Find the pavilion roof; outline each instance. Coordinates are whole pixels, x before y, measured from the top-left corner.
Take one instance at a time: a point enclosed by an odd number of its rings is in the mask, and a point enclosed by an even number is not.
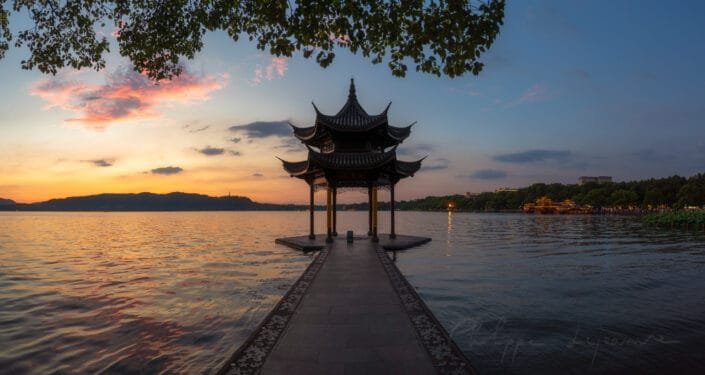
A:
[[[291,175],[292,177],[301,175],[307,172],[309,164],[309,160],[307,160],[296,162],[292,162],[279,158],[282,161],[285,171]]]
[[[298,127],[290,123],[289,124],[293,130],[295,136],[303,142],[317,147],[316,138],[317,134],[320,138],[322,133],[317,126],[305,127]],[[386,133],[392,143],[396,144],[401,142],[408,138],[411,132],[411,129],[415,122],[405,127],[399,127],[388,125],[386,127],[387,132]]]
[[[409,162],[398,160],[395,161],[395,171],[404,177],[410,177],[414,175],[421,167],[422,162],[425,158],[425,157],[416,161]]]
[[[308,160],[292,162],[281,159],[284,169],[293,177],[305,178],[307,176],[318,174],[325,172],[346,172],[350,171],[359,172],[379,172],[389,175],[393,175],[398,179],[412,176],[420,169],[423,159],[409,162],[396,160],[396,150],[394,149],[384,152],[346,153],[319,153],[309,148]]]
[[[334,153],[319,153],[312,150],[309,151],[309,160],[323,168],[338,169],[344,169],[367,170],[377,168],[391,161],[396,159],[396,151],[395,148],[386,152],[372,152],[350,153],[332,152]]]
[[[358,102],[354,82],[351,78],[350,88],[347,102],[337,114],[332,116],[321,113],[316,107],[316,121],[313,127],[297,127],[290,123],[293,129],[294,135],[308,147],[308,156],[306,160],[293,162],[280,159],[286,172],[293,177],[304,179],[313,186],[319,186],[329,184],[336,186],[359,187],[372,185],[381,186],[393,184],[403,178],[413,176],[421,167],[422,159],[415,161],[401,161],[396,159],[396,147],[410,135],[413,124],[403,127],[390,126],[387,119],[388,105],[384,111],[377,115],[369,115]]]
[[[365,111],[357,100],[356,91],[353,78],[351,80],[348,98],[344,106],[334,115],[329,115],[321,113],[318,109],[315,104],[313,104],[316,114],[316,125],[323,125],[333,130],[348,132],[357,132],[366,131],[376,127],[387,123],[387,114],[391,101],[382,113],[375,115],[370,115]]]
[[[320,112],[314,103],[313,105],[317,115],[313,126],[305,127],[298,127],[290,123],[295,136],[306,145],[317,147],[321,147],[332,143],[336,144],[342,137],[348,139],[351,133],[356,133],[357,140],[369,137],[372,141],[383,148],[397,145],[405,140],[411,134],[411,128],[415,123],[405,127],[389,126],[387,114],[391,104],[390,102],[382,113],[375,115],[369,115],[362,107],[357,99],[354,82],[352,78],[347,102],[336,115],[327,115]]]

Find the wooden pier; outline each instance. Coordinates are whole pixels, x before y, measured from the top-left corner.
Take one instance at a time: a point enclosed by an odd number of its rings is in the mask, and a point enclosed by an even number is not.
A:
[[[353,243],[347,243],[345,238],[338,237],[331,243],[325,243],[325,235],[318,235],[316,240],[309,240],[307,236],[278,239],[277,242],[300,250],[321,250],[313,262],[248,339],[234,354],[221,370],[221,374],[430,374],[438,373],[469,374],[475,373],[468,361],[392,261],[385,249],[401,250],[429,242],[429,238],[397,235],[395,239],[380,234],[378,244],[365,237],[356,237]]]

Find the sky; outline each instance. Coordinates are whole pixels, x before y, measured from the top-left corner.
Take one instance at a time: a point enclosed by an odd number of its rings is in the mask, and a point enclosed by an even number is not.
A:
[[[428,155],[422,171],[398,184],[396,197],[403,200],[443,194],[490,191],[502,187],[522,187],[538,182],[574,183],[582,175],[609,175],[616,181],[705,173],[705,1],[508,1],[505,22],[493,47],[482,57],[485,67],[479,76],[468,75],[451,79],[411,71],[405,78],[393,77],[385,64],[374,65],[367,59],[340,49],[332,65],[325,69],[298,54],[291,58],[274,58],[245,40],[234,42],[223,33],[208,33],[203,50],[187,64],[185,73],[179,79],[156,86],[134,71],[114,47],[106,68],[100,72],[64,70],[55,76],[20,69],[20,61],[28,55],[25,49],[11,49],[0,65],[0,197],[25,202],[91,194],[183,191],[217,196],[238,194],[262,202],[307,202],[308,189],[303,181],[287,176],[275,156],[294,161],[306,159],[306,149],[295,141],[286,122],[310,127],[315,117],[311,101],[324,113],[335,114],[346,101],[350,77],[355,79],[358,99],[369,113],[380,113],[391,100],[390,125],[405,126],[415,121],[411,136],[397,149],[400,160],[414,160]],[[351,191],[340,196],[340,202],[365,201],[362,194]]]

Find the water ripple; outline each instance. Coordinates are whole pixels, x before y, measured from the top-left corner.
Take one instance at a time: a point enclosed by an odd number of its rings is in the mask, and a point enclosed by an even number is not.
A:
[[[0,213],[0,232],[3,238],[0,261],[0,373],[210,373],[215,371],[257,324],[307,265],[311,258],[283,247],[274,247],[273,238],[298,231],[291,226],[300,215],[291,213]],[[265,232],[256,224],[264,221],[277,223]]]
[[[560,372],[568,374],[601,373],[674,373],[699,374],[705,373],[705,287],[705,274],[702,269],[705,251],[705,232],[674,231],[643,227],[634,217],[542,216],[503,214],[425,213],[422,220],[414,213],[403,212],[398,215],[400,232],[414,232],[433,237],[433,241],[423,247],[397,254],[397,263],[480,372],[484,374],[539,374]],[[419,222],[426,224],[423,229],[418,227]]]

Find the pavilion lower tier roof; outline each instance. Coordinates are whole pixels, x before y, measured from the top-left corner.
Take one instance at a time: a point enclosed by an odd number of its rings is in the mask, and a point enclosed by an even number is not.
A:
[[[349,187],[362,187],[370,185],[387,185],[403,178],[413,176],[420,168],[423,159],[409,162],[396,159],[396,153],[393,149],[385,152],[339,153],[318,153],[310,149],[308,159],[304,161],[292,162],[282,160],[284,169],[293,177],[301,178],[310,183],[325,180],[325,183]]]

